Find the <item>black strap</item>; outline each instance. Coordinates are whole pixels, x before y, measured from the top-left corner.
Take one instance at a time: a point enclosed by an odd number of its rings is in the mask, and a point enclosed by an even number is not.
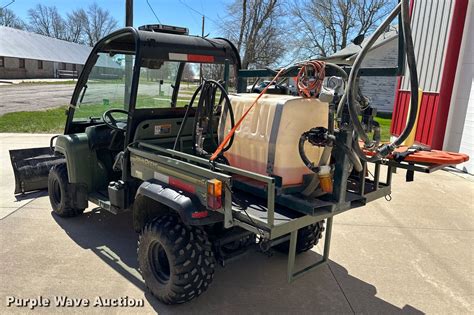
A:
[[[410,146],[406,151],[402,152],[395,152],[392,154],[393,158],[396,162],[400,162],[404,161],[406,157],[419,151],[431,151],[429,150],[431,149],[420,146]]]

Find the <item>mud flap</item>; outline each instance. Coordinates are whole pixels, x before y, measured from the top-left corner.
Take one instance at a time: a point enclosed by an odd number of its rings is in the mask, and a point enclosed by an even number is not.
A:
[[[15,178],[15,194],[23,193],[36,190],[46,189],[47,187],[48,177],[49,171],[53,166],[61,163],[65,163],[65,158],[62,156],[55,156],[50,147],[44,147],[42,148],[37,148],[14,150],[10,150],[10,156]]]

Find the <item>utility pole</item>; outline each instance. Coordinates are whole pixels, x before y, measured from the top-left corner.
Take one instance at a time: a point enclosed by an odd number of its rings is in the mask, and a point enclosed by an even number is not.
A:
[[[202,19],[202,35],[201,33],[202,38],[204,38],[205,26],[205,17],[203,14]],[[200,67],[200,83],[204,82],[203,81],[203,66],[201,62]]]
[[[133,26],[133,0],[126,0],[126,4],[125,21],[125,26]]]
[[[130,103],[131,86],[132,78],[132,72],[133,68],[132,66],[133,60],[133,56],[129,55],[125,55],[125,78],[124,101],[124,109],[128,110]],[[133,0],[126,0],[125,7],[125,27],[133,27]]]

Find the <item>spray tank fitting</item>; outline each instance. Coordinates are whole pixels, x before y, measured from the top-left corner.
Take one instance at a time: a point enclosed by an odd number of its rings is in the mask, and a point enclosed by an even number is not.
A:
[[[333,191],[333,185],[331,171],[331,167],[327,165],[324,165],[319,168],[318,176],[320,183],[321,190],[326,193],[332,193]]]

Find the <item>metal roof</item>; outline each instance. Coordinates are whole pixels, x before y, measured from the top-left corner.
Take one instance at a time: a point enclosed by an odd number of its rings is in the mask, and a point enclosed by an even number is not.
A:
[[[360,46],[356,45],[352,43],[347,46],[343,49],[342,49],[331,55],[325,58],[322,58],[322,60],[333,61],[344,61],[350,64],[352,63],[359,52],[362,48],[367,42],[371,38],[368,35],[364,40]],[[380,36],[375,42],[371,49],[372,50],[394,39],[398,38],[398,26],[390,26],[390,29]]]
[[[0,26],[0,56],[49,61],[79,64],[84,64],[92,49],[91,47],[54,38],[8,27]]]

